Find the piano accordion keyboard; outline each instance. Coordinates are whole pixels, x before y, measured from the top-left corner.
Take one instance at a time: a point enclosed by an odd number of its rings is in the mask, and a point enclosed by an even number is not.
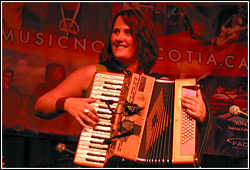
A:
[[[74,160],[74,163],[85,166],[94,167],[103,167],[105,164],[107,151],[108,149],[108,144],[103,144],[104,140],[110,138],[111,134],[111,124],[112,114],[111,110],[107,106],[106,102],[113,102],[109,104],[112,110],[117,107],[120,96],[123,83],[125,75],[110,73],[112,74],[104,73],[97,73],[94,80],[92,89],[90,97],[96,98],[97,100],[96,102],[91,104],[95,109],[100,120],[95,127],[86,127],[87,133],[84,129],[81,132]]]

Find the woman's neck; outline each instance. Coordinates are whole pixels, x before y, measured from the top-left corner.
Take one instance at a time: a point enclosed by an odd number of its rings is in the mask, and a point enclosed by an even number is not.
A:
[[[136,60],[132,63],[127,64],[126,70],[130,71],[132,73],[141,73],[144,71],[140,70],[139,69],[139,62],[140,61]]]
[[[132,73],[142,73],[145,71],[141,70],[143,69],[139,70],[139,61],[137,60],[132,61],[128,62],[126,60],[126,62],[118,60],[115,58],[111,59],[113,60],[108,61],[108,60],[100,62],[104,65],[110,70],[115,72],[120,73],[126,70]]]

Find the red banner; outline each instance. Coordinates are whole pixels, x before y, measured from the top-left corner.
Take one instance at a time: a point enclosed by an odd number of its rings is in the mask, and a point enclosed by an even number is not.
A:
[[[66,72],[66,76],[82,66],[98,63],[100,52],[109,38],[111,23],[115,14],[122,9],[136,8],[142,10],[152,18],[160,49],[158,60],[152,70],[158,73],[167,74],[172,78],[196,77],[202,85],[210,104],[211,109],[216,118],[224,121],[229,120],[220,115],[228,114],[228,108],[235,103],[247,111],[248,83],[248,2],[219,3],[213,2],[124,2],[115,3],[93,2],[39,2],[35,3],[25,2],[2,2],[2,62],[3,70],[10,67],[14,72],[14,77],[11,85],[18,89],[18,93],[12,92],[16,97],[7,96],[7,90],[3,89],[3,126],[4,132],[16,132],[35,135],[42,133],[52,135],[61,135],[76,139],[80,133],[81,127],[70,115],[64,114],[52,120],[44,120],[35,116],[33,108],[37,97],[35,91],[40,83],[45,84],[47,80],[46,73],[50,64],[55,63],[61,65]],[[244,133],[237,134],[234,129],[235,138],[243,138],[245,150],[246,143]],[[232,143],[236,142],[231,136],[225,139],[221,139],[221,143]],[[18,111],[9,109],[20,104],[22,109]],[[231,147],[230,157],[240,148]],[[22,100],[19,104],[15,103],[19,92]],[[231,133],[233,125],[223,127]],[[211,154],[220,154],[224,151],[220,150]],[[221,97],[221,95],[227,96],[227,99]],[[230,118],[230,123],[235,122]],[[210,147],[215,146],[214,142]],[[13,101],[11,106],[9,101]],[[247,120],[244,124],[248,124]]]

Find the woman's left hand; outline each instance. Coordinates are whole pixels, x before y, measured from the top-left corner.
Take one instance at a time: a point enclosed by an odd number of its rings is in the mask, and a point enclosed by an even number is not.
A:
[[[202,90],[198,89],[197,94],[197,96],[195,97],[188,95],[182,96],[181,99],[183,107],[185,108],[187,113],[198,121],[201,122],[203,122],[206,118],[206,107],[202,97],[201,91]]]

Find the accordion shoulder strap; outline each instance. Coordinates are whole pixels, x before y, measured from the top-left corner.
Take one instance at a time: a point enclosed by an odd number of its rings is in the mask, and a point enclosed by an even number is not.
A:
[[[98,63],[96,65],[96,72],[108,72],[108,70],[106,66]]]

